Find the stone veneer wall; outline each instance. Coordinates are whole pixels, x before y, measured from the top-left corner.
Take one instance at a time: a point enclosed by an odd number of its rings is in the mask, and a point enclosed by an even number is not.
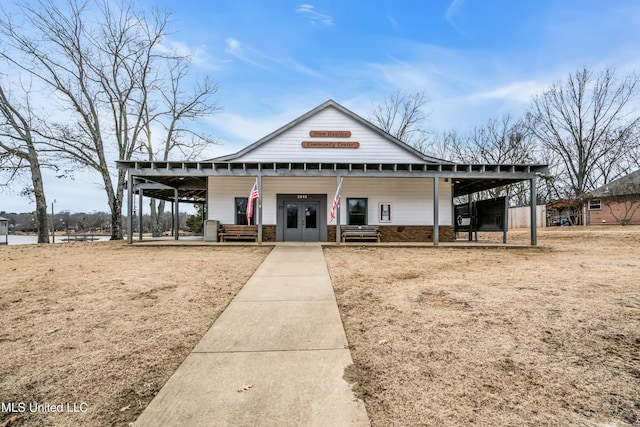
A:
[[[433,242],[433,226],[379,226],[381,237],[381,242]],[[454,241],[454,226],[439,226],[439,242],[450,242]],[[329,225],[327,229],[327,242],[335,242],[336,236],[336,225]]]
[[[381,242],[433,242],[433,226],[380,226]],[[454,227],[450,226],[439,226],[439,242],[452,242],[454,239]]]
[[[263,225],[262,228],[262,236],[263,242],[276,242],[276,225]]]
[[[327,242],[336,242],[336,226],[334,225],[328,225],[327,228]]]
[[[433,226],[379,226],[381,234],[381,242],[433,242]],[[439,242],[452,242],[454,239],[454,227],[450,226],[439,226]],[[263,225],[263,242],[276,242],[276,225]],[[327,225],[327,242],[336,242],[336,225]]]

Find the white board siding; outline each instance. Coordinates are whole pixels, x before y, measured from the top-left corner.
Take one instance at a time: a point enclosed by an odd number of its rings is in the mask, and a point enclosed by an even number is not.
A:
[[[235,197],[248,197],[256,178],[254,177],[208,177],[208,187],[207,196],[208,210],[207,219],[219,220],[223,224],[235,224]]]
[[[380,134],[333,107],[328,107],[289,129],[283,133],[248,152],[234,160],[241,162],[294,162],[298,163],[313,162],[361,163],[366,162],[375,163],[384,162],[389,163],[400,162],[422,162],[423,160],[397,144],[386,139]],[[302,141],[346,141],[359,142],[361,147],[354,149],[301,148]],[[309,130],[334,130],[351,131],[351,138],[322,138],[309,136]]]
[[[277,194],[327,194],[327,200],[332,201],[336,190],[336,178],[332,177],[321,178],[289,177],[263,177],[262,184],[261,203],[263,207],[262,223],[275,225],[277,221],[276,216]],[[235,197],[247,197],[255,181],[255,177],[208,177],[208,219],[215,219],[227,224],[235,222]]]
[[[341,224],[347,224],[347,198],[363,197],[368,199],[368,223],[372,225],[433,225],[433,179],[427,178],[353,178],[345,177],[343,182],[341,204]],[[327,222],[336,188],[336,178],[332,177],[263,177],[262,185],[263,224],[276,224],[276,194],[327,194]],[[256,178],[250,177],[208,177],[208,219],[215,219],[225,223],[235,223],[235,197],[247,197]],[[439,184],[439,225],[452,225],[452,194],[451,183],[440,179]],[[391,222],[378,222],[378,203],[391,203]]]
[[[364,197],[368,199],[368,224],[373,225],[433,225],[433,179],[429,178],[345,178],[343,182],[341,205],[341,224],[347,224],[347,199]],[[439,179],[439,225],[452,225],[452,192],[451,183]],[[379,203],[391,203],[391,222],[380,222],[378,215]]]

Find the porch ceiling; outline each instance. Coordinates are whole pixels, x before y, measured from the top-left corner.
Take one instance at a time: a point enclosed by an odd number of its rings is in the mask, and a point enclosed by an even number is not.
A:
[[[139,190],[143,190],[145,196],[153,198],[173,202],[175,197],[175,190],[178,189],[178,198],[180,203],[205,203],[206,197],[206,178],[198,177],[200,178],[168,176],[167,177],[159,176],[152,179],[143,179],[139,178],[135,179],[133,187],[136,194]]]
[[[180,201],[194,203],[202,202],[206,196],[206,182],[208,176],[281,176],[304,177],[330,176],[357,177],[435,177],[453,180],[453,196],[459,196],[490,189],[534,178],[539,173],[548,173],[548,167],[544,165],[502,165],[480,164],[441,164],[357,163],[244,163],[222,162],[148,162],[129,161],[118,162],[118,168],[127,170],[128,174],[134,178],[134,190],[143,189],[145,195],[164,200],[172,201],[174,197],[174,188],[178,190]]]
[[[454,197],[462,196],[479,192],[515,183],[523,181],[524,179],[493,178],[471,179],[465,179],[462,178],[458,179],[454,179],[453,192]]]

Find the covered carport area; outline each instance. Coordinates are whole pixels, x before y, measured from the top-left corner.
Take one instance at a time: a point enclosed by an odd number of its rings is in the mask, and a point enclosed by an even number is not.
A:
[[[143,222],[144,208],[143,199],[146,197],[157,200],[163,200],[171,204],[172,226],[172,236],[175,240],[179,240],[179,209],[182,204],[199,204],[204,207],[203,214],[206,219],[206,178],[199,177],[184,177],[160,176],[153,179],[130,175],[127,184],[127,235],[128,243],[132,243],[135,233],[133,220],[136,216],[139,225],[138,234],[138,239],[143,240]],[[134,210],[136,195],[138,199],[138,211]]]

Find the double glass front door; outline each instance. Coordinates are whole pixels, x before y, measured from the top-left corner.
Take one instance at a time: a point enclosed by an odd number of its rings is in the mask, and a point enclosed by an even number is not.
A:
[[[276,194],[277,208],[276,241],[287,241],[318,242],[327,240],[327,194]]]
[[[320,236],[319,216],[320,208],[320,201],[284,201],[284,241],[320,241]]]

